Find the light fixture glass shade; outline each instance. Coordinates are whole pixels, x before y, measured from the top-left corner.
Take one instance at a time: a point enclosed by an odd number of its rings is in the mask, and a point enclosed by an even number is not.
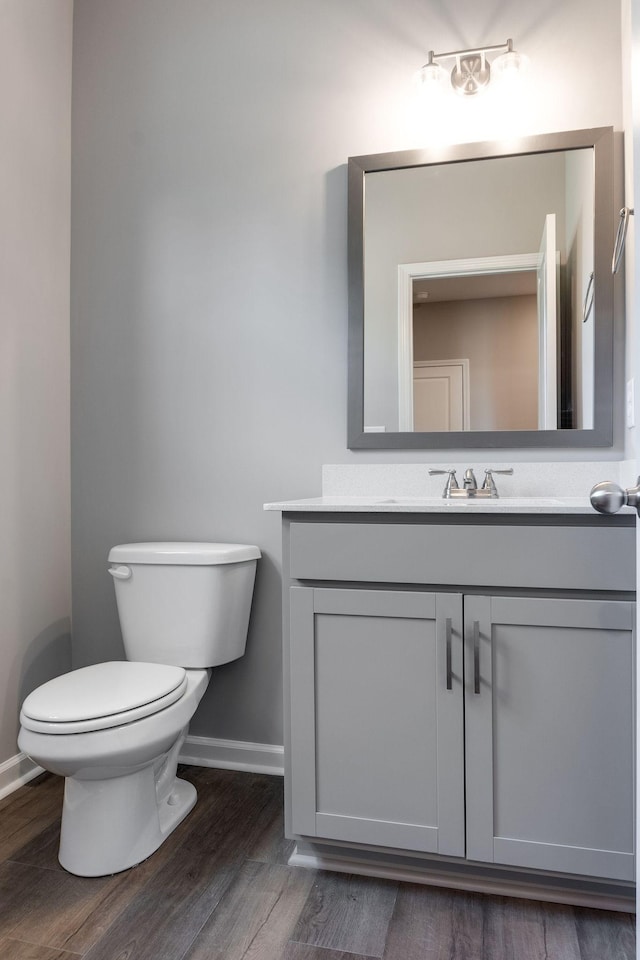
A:
[[[435,61],[431,61],[424,65],[418,73],[418,77],[420,84],[424,87],[425,91],[435,90],[442,86],[446,77],[446,71],[441,67],[439,63]]]
[[[493,61],[492,68],[494,79],[506,82],[512,82],[518,80],[525,67],[526,58],[515,50],[509,50],[499,56]]]

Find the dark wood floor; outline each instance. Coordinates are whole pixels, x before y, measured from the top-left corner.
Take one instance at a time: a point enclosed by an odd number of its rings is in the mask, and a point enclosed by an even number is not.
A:
[[[148,861],[120,875],[96,879],[82,879],[64,872],[57,861],[62,782],[47,774],[0,802],[0,959],[5,960],[239,960],[442,960],[632,960],[635,956],[634,923],[628,915],[475,894],[289,867],[286,863],[292,846],[282,836],[282,782],[279,778],[187,767],[182,772],[199,790],[199,802],[192,813]]]

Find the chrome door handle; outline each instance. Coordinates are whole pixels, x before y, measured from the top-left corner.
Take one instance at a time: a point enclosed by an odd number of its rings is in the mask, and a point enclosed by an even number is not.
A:
[[[635,508],[640,516],[640,477],[638,477],[635,487],[624,489],[610,481],[605,481],[595,485],[592,489],[590,495],[590,501],[595,510],[604,514],[614,514],[623,506],[627,505]]]

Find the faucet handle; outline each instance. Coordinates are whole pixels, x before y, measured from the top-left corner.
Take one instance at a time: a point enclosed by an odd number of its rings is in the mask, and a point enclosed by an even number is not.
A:
[[[489,489],[491,498],[498,498],[499,496],[493,477],[494,474],[509,475],[513,475],[515,469],[511,468],[497,469],[490,468],[485,470],[485,477],[483,485],[483,489]]]
[[[455,469],[429,469],[429,475],[448,475],[448,479],[445,486],[443,494],[443,498],[449,498],[451,495],[451,490],[455,490],[459,489]]]

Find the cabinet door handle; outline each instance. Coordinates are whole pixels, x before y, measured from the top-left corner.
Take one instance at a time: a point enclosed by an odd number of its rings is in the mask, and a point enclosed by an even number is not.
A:
[[[446,690],[452,690],[452,618],[446,618]]]
[[[480,640],[479,621],[475,620],[473,623],[473,650],[474,672],[474,694],[480,694]]]

